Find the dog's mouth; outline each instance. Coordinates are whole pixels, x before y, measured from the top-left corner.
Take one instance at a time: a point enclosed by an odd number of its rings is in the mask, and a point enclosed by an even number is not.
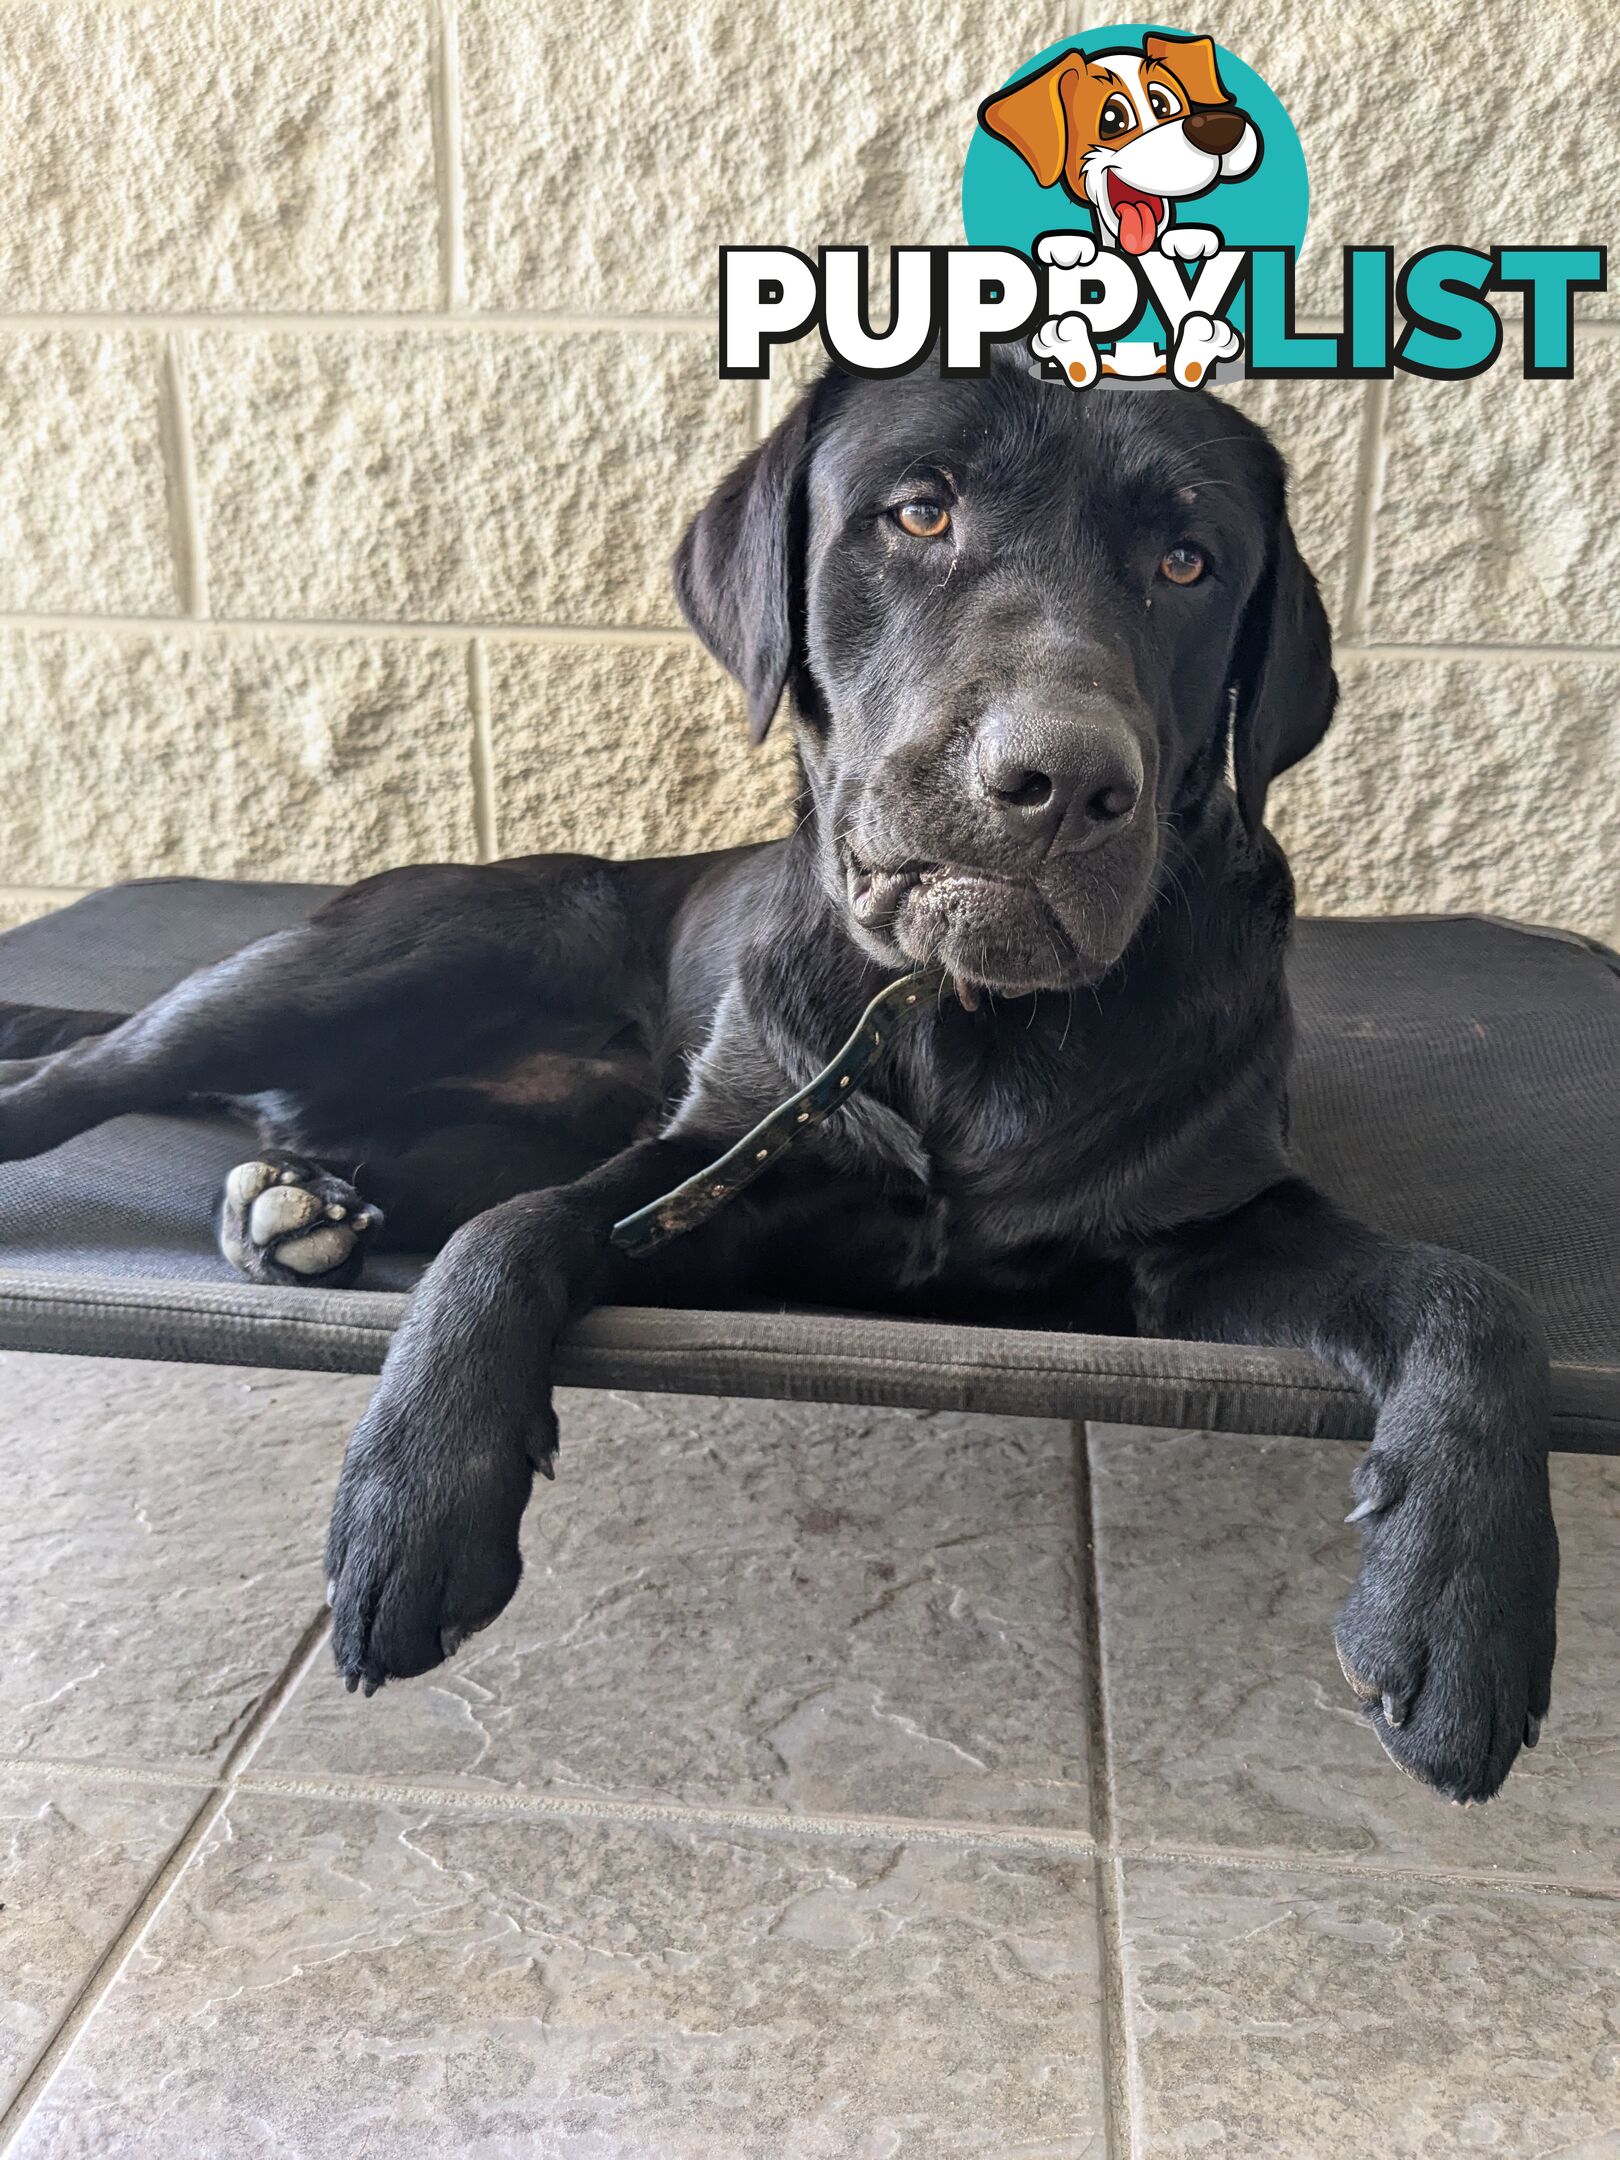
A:
[[[1116,170],[1109,170],[1106,179],[1110,204],[1119,222],[1119,237],[1122,248],[1133,255],[1143,255],[1153,248],[1167,215],[1166,198],[1138,189],[1122,178]]]
[[[1030,877],[1007,876],[971,865],[912,858],[893,866],[868,864],[850,853],[844,863],[850,913],[862,930],[917,964],[942,964],[952,976],[959,1000],[971,1011],[980,988],[1012,997],[1073,982],[1079,958]]]

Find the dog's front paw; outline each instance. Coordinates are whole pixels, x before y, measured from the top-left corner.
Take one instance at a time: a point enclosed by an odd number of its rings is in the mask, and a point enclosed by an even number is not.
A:
[[[1031,349],[1038,361],[1052,361],[1074,388],[1085,388],[1097,380],[1100,371],[1098,358],[1089,325],[1083,315],[1071,314],[1047,321],[1038,328],[1031,340]]]
[[[1037,239],[1035,250],[1036,258],[1050,268],[1070,270],[1090,265],[1097,256],[1097,244],[1092,236],[1078,232],[1045,233]]]
[[[1231,324],[1200,312],[1193,312],[1186,316],[1176,336],[1170,371],[1176,381],[1189,388],[1201,387],[1210,372],[1219,362],[1234,359],[1243,351],[1242,336]]]
[[[1158,243],[1160,252],[1170,259],[1188,262],[1205,260],[1219,252],[1223,244],[1222,236],[1214,229],[1171,225],[1164,230]]]
[[[217,1214],[218,1243],[225,1258],[252,1281],[282,1285],[347,1286],[359,1275],[366,1247],[383,1218],[379,1210],[365,1202],[350,1184],[301,1158],[276,1149],[235,1167],[225,1179]]]
[[[476,1410],[452,1432],[430,1429],[454,1410],[441,1395],[420,1404],[392,1399],[385,1383],[350,1440],[336,1498],[326,1554],[335,1661],[349,1689],[372,1694],[390,1678],[408,1678],[430,1670],[501,1613],[518,1587],[522,1569],[518,1535],[536,1464],[550,1477],[557,1427],[548,1401],[535,1408],[530,1435],[481,1430]]]
[[[1386,1451],[1375,1447],[1357,1471],[1355,1487],[1363,1539],[1362,1568],[1335,1626],[1340,1665],[1386,1751],[1400,1768],[1459,1803],[1488,1800],[1498,1791],[1521,1747],[1535,1747],[1547,1711],[1554,1654],[1558,1548],[1543,1476],[1526,1475],[1522,1493],[1495,1496],[1487,1523],[1476,1519],[1477,1497],[1445,1470],[1412,1472]]]

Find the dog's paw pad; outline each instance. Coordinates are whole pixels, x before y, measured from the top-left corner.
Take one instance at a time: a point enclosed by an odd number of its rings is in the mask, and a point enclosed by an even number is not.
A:
[[[353,1280],[362,1266],[365,1245],[382,1217],[345,1181],[306,1161],[280,1155],[236,1165],[225,1180],[218,1217],[219,1244],[226,1259],[252,1280],[280,1284],[320,1281],[332,1288]]]

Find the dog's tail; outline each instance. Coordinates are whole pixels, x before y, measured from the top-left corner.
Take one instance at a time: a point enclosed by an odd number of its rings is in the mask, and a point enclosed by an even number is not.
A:
[[[122,1013],[0,1002],[0,1058],[12,1059],[44,1055],[89,1037],[105,1034],[128,1017]]]

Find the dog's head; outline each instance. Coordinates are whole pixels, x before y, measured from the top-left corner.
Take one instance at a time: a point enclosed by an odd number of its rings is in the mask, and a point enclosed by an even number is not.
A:
[[[1022,354],[1007,351],[984,378],[869,380],[830,373],[722,484],[685,535],[675,561],[677,592],[689,622],[746,689],[756,741],[788,692],[816,817],[811,830],[823,883],[859,946],[889,968],[939,960],[965,982],[1009,994],[1093,983],[1118,961],[1167,877],[1166,835],[1223,784],[1229,743],[1243,818],[1257,832],[1270,779],[1317,745],[1336,698],[1326,617],[1287,520],[1283,464],[1262,430],[1207,394],[1103,387],[1077,399],[1030,376]]]
[[[1044,188],[1061,182],[1070,199],[1093,210],[1102,241],[1140,255],[1155,245],[1169,220],[1171,203],[1201,195],[1221,180],[1241,178],[1254,168],[1262,152],[1259,133],[1222,84],[1210,38],[1146,35],[1141,52],[1065,53],[1033,75],[986,100],[978,117],[987,131],[1016,150]]]

